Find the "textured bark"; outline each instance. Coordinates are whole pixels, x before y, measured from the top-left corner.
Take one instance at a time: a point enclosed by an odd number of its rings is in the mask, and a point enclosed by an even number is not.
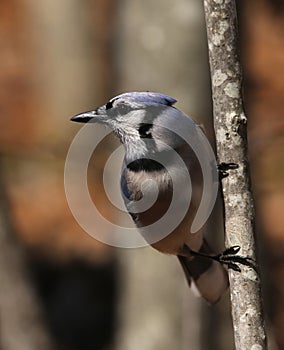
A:
[[[204,0],[206,20],[213,95],[214,121],[216,135],[218,162],[235,163],[239,166],[236,170],[229,170],[229,176],[223,179],[222,183],[224,200],[225,218],[226,242],[227,247],[234,245],[241,245],[241,255],[256,259],[254,231],[254,209],[250,186],[247,151],[247,142],[246,133],[247,119],[244,113],[241,93],[242,77],[238,52],[236,7],[234,0]],[[266,338],[263,319],[260,290],[260,281],[258,273],[250,268],[242,266],[242,273],[230,270],[229,274],[230,278],[231,292],[232,313],[236,350],[250,349],[257,350],[266,349]]]

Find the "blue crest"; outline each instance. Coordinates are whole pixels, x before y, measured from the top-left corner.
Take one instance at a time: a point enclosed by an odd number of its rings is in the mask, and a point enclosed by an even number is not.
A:
[[[141,103],[143,103],[147,105],[154,105],[158,104],[170,106],[176,103],[178,101],[173,98],[169,96],[160,93],[152,92],[128,92],[119,95],[111,99],[109,102],[112,102],[118,99],[124,99],[130,101]]]

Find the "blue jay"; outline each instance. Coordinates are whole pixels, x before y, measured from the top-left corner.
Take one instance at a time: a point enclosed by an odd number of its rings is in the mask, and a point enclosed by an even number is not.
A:
[[[189,285],[194,287],[204,299],[213,304],[217,302],[228,286],[228,276],[224,264],[235,270],[240,271],[236,263],[249,265],[247,259],[236,254],[241,247],[236,246],[228,248],[223,253],[215,255],[204,238],[204,228],[200,229],[194,233],[189,232],[200,201],[202,188],[202,175],[198,160],[191,147],[178,135],[171,130],[175,128],[183,128],[186,122],[189,127],[188,131],[192,138],[199,138],[201,128],[190,118],[173,106],[177,100],[164,94],[149,92],[132,92],[119,95],[111,99],[104,105],[94,110],[74,116],[71,120],[84,123],[93,122],[104,124],[109,127],[125,147],[125,156],[121,174],[121,191],[127,209],[138,228],[146,239],[154,248],[163,253],[176,255],[183,269]],[[146,229],[166,215],[173,197],[173,180],[169,173],[175,174],[179,190],[177,208],[177,214],[185,206],[186,176],[190,176],[192,187],[191,201],[182,220],[164,237],[158,240],[151,239]],[[142,199],[153,196],[156,192],[155,202],[151,206],[140,210],[138,205]],[[186,169],[182,169],[178,164],[172,150],[183,160]]]

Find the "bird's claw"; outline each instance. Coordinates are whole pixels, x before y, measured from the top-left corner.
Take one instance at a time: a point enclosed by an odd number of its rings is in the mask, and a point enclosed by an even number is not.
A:
[[[215,256],[215,260],[216,260],[222,264],[224,264],[228,266],[228,268],[238,272],[242,272],[238,264],[242,265],[247,266],[254,269],[256,271],[255,261],[251,258],[242,256],[240,255],[235,255],[240,251],[241,247],[239,246],[233,246],[228,248],[223,252],[222,253]]]
[[[233,170],[238,168],[239,166],[238,164],[234,163],[227,163],[223,162],[219,164],[218,165],[219,176],[221,180],[226,177],[229,176],[228,170]]]

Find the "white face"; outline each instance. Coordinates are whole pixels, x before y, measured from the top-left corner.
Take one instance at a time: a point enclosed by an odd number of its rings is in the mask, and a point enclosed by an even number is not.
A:
[[[141,103],[139,106],[131,101],[123,99],[117,99],[109,102],[98,110],[99,114],[105,114],[101,117],[105,120],[105,124],[109,126],[124,145],[126,152],[126,157],[128,161],[131,161],[141,157],[145,156],[147,152],[147,148],[145,144],[141,138],[140,139],[139,128],[145,117],[146,112],[144,108],[143,110]]]
[[[175,148],[183,143],[182,139],[175,134],[172,130],[182,129],[189,127],[188,134],[195,131],[195,122],[177,109],[170,106],[158,104],[148,104],[120,98],[107,103],[104,107],[108,122],[107,123],[125,146],[127,155],[131,159],[144,156],[150,153],[163,151],[170,147]]]
[[[124,94],[118,97],[112,99],[96,111],[100,122],[107,124],[119,138],[124,145],[126,150],[126,158],[130,160],[141,158],[153,153],[167,150],[169,146],[174,149],[182,144],[182,140],[172,130],[182,129],[192,123],[194,130],[194,122],[177,109],[171,106],[171,103],[167,103],[167,99],[159,100],[153,100],[153,95],[150,96],[142,94],[142,99],[138,92],[137,100],[133,94]],[[190,135],[190,130],[187,131]]]

